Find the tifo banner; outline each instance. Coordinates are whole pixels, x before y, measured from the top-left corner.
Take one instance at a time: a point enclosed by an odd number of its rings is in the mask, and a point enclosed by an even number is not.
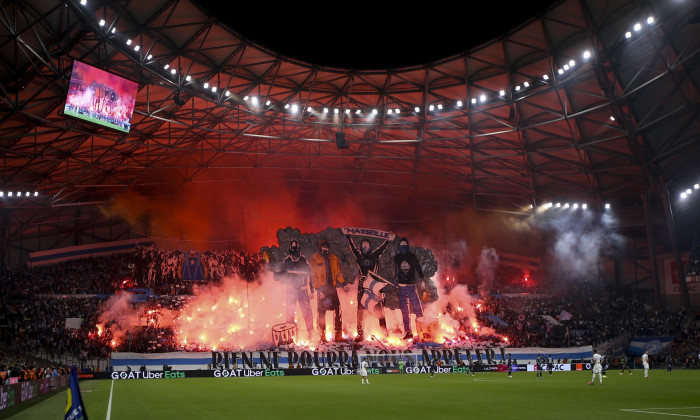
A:
[[[665,290],[667,295],[676,295],[681,294],[681,284],[678,275],[677,264],[675,259],[668,258],[664,260],[664,270]],[[700,293],[700,276],[686,276],[686,282],[689,294],[695,294]],[[688,257],[684,256],[682,259],[682,264],[686,267],[688,263]]]
[[[152,240],[144,238],[145,239],[136,239],[101,243],[77,246],[54,249],[46,251],[33,252],[29,254],[30,259],[29,266],[32,267],[47,264],[51,264],[88,257],[103,256],[134,251],[138,246],[147,246],[152,244]]]
[[[191,281],[199,281],[207,279],[207,271],[202,262],[201,257],[201,253],[193,250],[185,253],[185,258],[180,268],[180,276],[182,280]]]
[[[342,229],[343,234],[350,235],[357,235],[373,237],[385,239],[389,239],[391,232],[387,232],[375,229],[354,227],[347,227]]]
[[[290,351],[247,351],[229,352],[225,351],[199,352],[142,353],[116,352],[112,354],[112,366],[114,371],[125,371],[154,370],[189,370],[204,369],[265,368],[344,367],[356,365],[359,355],[372,355],[396,365],[399,359],[412,360],[417,362],[440,360],[446,365],[459,365],[474,362],[484,365],[497,365],[507,361],[509,354],[514,364],[532,362],[539,356],[550,357],[559,364],[574,361],[589,360],[593,353],[591,346],[566,348],[484,348],[480,347],[468,348],[444,348],[396,351],[343,350],[323,351],[304,350]]]
[[[635,356],[644,354],[645,351],[649,351],[649,355],[655,355],[672,343],[674,337],[668,336],[659,336],[655,337],[633,337],[627,350],[627,354]]]
[[[142,366],[146,366],[149,370],[153,370],[154,368],[161,369],[164,364],[178,370],[190,370],[207,368],[211,361],[211,353],[205,352],[181,352],[149,353],[115,352],[112,355],[112,365],[114,370],[124,371],[127,370],[133,370],[137,371]]]

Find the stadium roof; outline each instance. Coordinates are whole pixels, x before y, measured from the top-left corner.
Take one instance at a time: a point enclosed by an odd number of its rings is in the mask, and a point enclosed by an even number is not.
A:
[[[201,6],[187,0],[124,1],[76,0],[58,1],[24,0],[3,2],[0,76],[3,189],[12,191],[39,191],[38,199],[4,200],[4,253],[32,251],[66,244],[125,238],[126,230],[106,231],[119,223],[101,210],[127,191],[149,198],[174,196],[188,185],[281,183],[314,197],[340,197],[344,200],[387,201],[414,212],[469,208],[480,211],[522,214],[550,202],[579,202],[601,212],[608,203],[622,216],[621,226],[631,234],[647,238],[643,196],[651,196],[650,225],[666,232],[663,197],[667,190],[679,216],[692,213],[677,202],[680,192],[700,181],[700,123],[698,111],[700,78],[700,15],[693,1],[563,0],[491,40],[429,63],[389,69],[345,69],[314,64],[286,56],[246,39]],[[82,61],[139,83],[131,132],[123,133],[64,116],[63,109],[74,60]],[[408,33],[399,42],[413,43]]]

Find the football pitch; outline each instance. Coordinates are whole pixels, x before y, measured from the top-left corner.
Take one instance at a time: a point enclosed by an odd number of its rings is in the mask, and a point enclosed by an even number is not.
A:
[[[138,419],[353,419],[468,419],[472,418],[519,419],[627,419],[700,418],[700,371],[674,371],[671,375],[662,370],[651,370],[649,379],[644,379],[642,371],[636,369],[632,375],[619,375],[619,371],[609,371],[601,386],[588,384],[591,378],[591,371],[558,372],[539,380],[531,372],[515,372],[510,379],[503,373],[478,373],[474,376],[457,373],[438,374],[434,379],[427,374],[387,374],[370,376],[371,385],[362,385],[360,376],[304,376],[237,378],[198,378],[147,380],[88,380],[79,382],[88,418],[117,420]],[[0,417],[15,419],[62,419],[66,401],[66,390],[33,403],[0,413]]]

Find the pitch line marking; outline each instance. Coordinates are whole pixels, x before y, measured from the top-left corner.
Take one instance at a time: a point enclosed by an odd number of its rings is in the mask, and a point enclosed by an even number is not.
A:
[[[663,407],[659,408],[634,409],[620,409],[620,411],[632,412],[650,414],[665,415],[670,416],[685,417],[696,418],[700,418],[700,415],[677,414],[653,411],[647,411],[650,410],[672,410],[695,409],[699,409],[700,407]]]
[[[114,380],[112,380],[109,399],[107,412],[106,415],[106,420],[110,420],[111,414],[112,398],[113,394],[113,390]]]

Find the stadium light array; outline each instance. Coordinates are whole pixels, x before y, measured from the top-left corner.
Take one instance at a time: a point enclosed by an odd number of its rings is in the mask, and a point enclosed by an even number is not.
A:
[[[641,22],[637,22],[633,24],[631,30],[624,32],[624,38],[631,38],[634,33],[640,33],[655,23],[655,19],[652,15]],[[503,99],[506,95],[508,89],[501,89],[497,91],[498,95],[491,98],[487,93],[483,93],[468,100],[473,105],[477,105],[477,103],[487,103],[493,99]],[[529,88],[533,81],[537,81],[548,83],[552,75],[544,73],[539,77],[534,77],[529,81],[525,81],[520,84],[512,86],[510,90],[516,92],[520,92],[525,88]],[[576,61],[570,58],[568,62],[554,72],[554,75],[563,75],[576,66]],[[582,52],[581,56],[584,61],[590,60],[594,55],[591,51],[587,49]],[[461,100],[457,100],[455,104],[449,108],[454,111],[462,109],[465,103]],[[382,112],[397,114],[401,114],[400,109],[396,108],[392,109],[387,106]],[[212,92],[217,93],[217,87],[210,88],[208,83],[202,83],[203,89],[211,89]],[[108,23],[103,19],[97,18],[98,26],[103,27]],[[377,115],[380,111],[376,109],[369,111],[372,115]],[[87,6],[87,0],[77,0],[83,6]],[[136,52],[142,51],[140,46],[136,46],[132,49]],[[117,27],[111,26],[111,32],[115,35]],[[414,109],[416,114],[420,112],[420,107],[416,105]],[[355,108],[355,114],[360,116],[361,110]],[[187,82],[196,82],[188,75]],[[443,104],[438,104],[437,108],[443,111]],[[151,60],[153,56],[149,53],[146,60]],[[289,109],[290,104],[283,104],[285,109]],[[225,90],[226,97],[230,97],[230,92]],[[127,39],[127,45],[131,44],[133,40]],[[170,66],[166,64],[163,70],[168,70]],[[174,69],[170,71],[173,75],[177,73]],[[350,109],[347,109],[345,113],[350,114]],[[431,105],[431,110],[435,110],[435,106]]]
[[[11,191],[0,190],[0,197],[5,197],[18,199],[22,198],[26,198],[39,197],[39,195],[38,191],[32,191],[34,192],[26,191],[22,192],[22,191]]]
[[[700,185],[699,183],[695,183],[692,187],[688,187],[680,193],[680,197],[681,199],[685,199],[692,195],[693,193],[698,191],[699,189],[700,191]]]
[[[564,209],[578,209],[580,208],[584,210],[588,210],[588,203],[576,203],[572,204],[566,203],[562,204],[562,202],[556,202],[556,204],[553,202],[547,202],[540,207],[540,210],[547,210],[551,208]],[[610,209],[611,205],[608,203],[604,204],[605,209]],[[530,207],[533,208],[535,207]]]

